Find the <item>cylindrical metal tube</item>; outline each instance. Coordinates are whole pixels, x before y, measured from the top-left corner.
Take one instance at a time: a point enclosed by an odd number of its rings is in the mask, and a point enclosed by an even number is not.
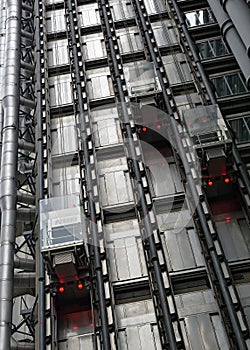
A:
[[[0,279],[0,350],[9,350],[10,348],[12,314],[13,282],[14,247],[16,232],[16,185],[18,152],[17,154],[18,142],[19,112],[20,90],[20,70],[21,48],[20,42],[21,20],[21,1],[17,0],[7,0],[6,5],[7,16],[6,23],[6,49],[4,73],[3,94],[3,122],[2,139],[1,180],[0,188],[1,192],[0,201],[2,213],[1,230],[0,265],[1,274]]]
[[[250,15],[250,10],[248,6],[244,0],[220,0],[221,4],[228,14],[239,34],[239,35],[243,42],[245,46],[247,54],[250,58],[250,20],[249,21]]]
[[[240,37],[231,20],[218,1],[214,0],[207,0],[212,10],[221,29],[222,34],[225,41],[228,44],[240,67],[244,76],[245,76],[247,86],[250,87],[250,61],[248,55],[247,57],[246,48],[241,37]]]

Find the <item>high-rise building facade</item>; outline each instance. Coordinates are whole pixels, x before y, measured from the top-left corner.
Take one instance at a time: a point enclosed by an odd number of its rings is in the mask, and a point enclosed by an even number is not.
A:
[[[250,158],[250,7],[247,0],[0,0],[0,128],[1,181],[0,312],[0,350],[108,349],[135,350],[183,349],[204,350],[250,349],[250,228],[249,224],[250,192],[249,176]]]

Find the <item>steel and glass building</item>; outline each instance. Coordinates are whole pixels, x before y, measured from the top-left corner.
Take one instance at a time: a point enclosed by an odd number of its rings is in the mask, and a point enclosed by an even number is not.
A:
[[[0,172],[1,242],[0,249],[0,349],[72,350],[157,350],[164,349],[209,350],[250,349],[250,228],[249,224],[250,192],[249,176],[250,164],[250,0],[0,0],[0,145],[1,167]]]

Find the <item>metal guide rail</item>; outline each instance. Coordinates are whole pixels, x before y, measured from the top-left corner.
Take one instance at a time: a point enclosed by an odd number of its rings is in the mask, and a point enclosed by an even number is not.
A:
[[[137,136],[128,103],[129,101],[127,97],[128,93],[123,74],[124,76],[122,61],[118,45],[109,3],[104,0],[98,2],[105,39],[113,82],[116,92],[121,125],[127,154],[127,159],[130,176],[133,183],[137,214],[140,224],[140,229],[142,237],[145,256],[149,275],[150,285],[162,346],[165,349],[185,349],[180,323],[178,316],[172,287],[164,255],[159,231],[157,227],[156,218],[152,205],[152,199],[150,193],[148,193],[148,182],[144,165],[142,161],[142,154],[140,154],[140,149],[136,146],[137,142]]]
[[[173,96],[169,95],[168,85],[165,73],[162,74],[161,70],[163,66],[158,48],[153,34],[144,3],[139,0],[132,0],[141,31],[150,54],[150,59],[155,63],[158,76],[163,92],[163,98],[166,110],[170,116],[170,123],[176,140],[177,148],[181,158],[185,172],[189,189],[196,207],[195,211],[197,216],[196,220],[201,241],[212,281],[212,285],[217,296],[217,299],[223,311],[224,320],[226,325],[231,342],[239,349],[247,349],[246,342],[249,336],[245,317],[238,294],[232,280],[231,274],[214,225],[211,218],[204,194],[201,189],[197,184],[193,174],[196,173],[192,155],[188,159],[187,154],[186,140],[182,132],[182,128],[177,126],[174,119],[179,119],[173,108]]]
[[[94,156],[95,152],[92,140],[92,125],[90,120],[88,95],[86,89],[86,77],[85,66],[82,57],[80,37],[80,32],[77,21],[76,5],[75,1],[65,0],[64,2],[65,8],[67,37],[69,44],[70,65],[73,87],[73,97],[75,108],[76,119],[79,129],[79,141],[80,145],[79,156],[79,164],[81,168],[81,174],[83,197],[85,207],[85,211],[89,220],[89,226],[90,260],[91,288],[95,305],[99,313],[100,325],[95,324],[97,333],[100,337],[100,341],[102,348],[106,350],[117,348],[117,328],[115,318],[115,314],[112,288],[108,276],[108,266],[106,258],[106,252],[103,234],[99,199],[97,183],[97,177]]]
[[[43,198],[47,198],[51,196],[52,192],[52,169],[51,146],[50,121],[49,94],[48,71],[46,17],[46,6],[45,2],[41,0],[37,0],[34,7],[35,17],[35,33],[36,55],[36,95],[37,103],[36,107],[37,133],[37,197],[38,201]],[[37,250],[38,269],[37,273],[38,277],[38,330],[37,343],[39,349],[45,349],[46,343],[45,338],[50,339],[51,336],[49,328],[44,326],[48,321],[50,314],[45,311],[50,309],[51,305],[46,305],[45,300],[45,269],[41,251],[41,239],[38,239]],[[46,298],[48,304],[49,297]]]

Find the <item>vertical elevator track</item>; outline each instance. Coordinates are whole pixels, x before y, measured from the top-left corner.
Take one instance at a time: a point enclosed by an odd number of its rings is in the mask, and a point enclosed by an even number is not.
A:
[[[137,216],[139,220],[142,239],[149,277],[151,293],[155,309],[159,332],[163,349],[185,349],[180,323],[178,316],[171,282],[163,252],[161,237],[157,226],[155,213],[153,208],[151,195],[143,184],[148,183],[146,176],[146,172],[142,160],[142,155],[137,145],[137,136],[133,121],[129,104],[128,94],[124,78],[122,58],[120,54],[110,7],[108,1],[100,0],[98,3],[108,56],[113,82],[116,92],[120,120],[127,156],[128,167],[134,191]]]
[[[174,99],[170,89],[160,53],[155,40],[144,2],[141,0],[132,0],[137,19],[138,24],[145,42],[149,55],[155,66],[163,94],[163,100],[166,112],[170,115],[170,124],[176,140],[177,150],[181,158],[185,172],[187,184],[189,190],[196,205],[196,211],[195,209],[197,227],[204,251],[205,256],[213,287],[216,294],[218,303],[221,308],[225,324],[233,347],[239,349],[247,349],[247,342],[249,338],[246,321],[237,291],[233,282],[229,267],[225,257],[213,222],[210,213],[206,198],[201,188],[197,191],[197,184],[193,176],[196,167],[194,163],[187,158],[187,151],[184,133],[180,132],[181,128],[177,126],[175,120],[180,120],[175,108]],[[209,89],[209,82],[204,82],[204,89]],[[207,93],[211,95],[211,88]],[[211,98],[212,103],[217,101]]]
[[[94,146],[92,142],[92,128],[89,110],[89,103],[86,88],[86,75],[84,63],[82,59],[81,47],[79,30],[77,20],[76,5],[74,0],[65,0],[66,27],[69,51],[71,75],[73,87],[73,99],[75,112],[76,122],[79,127],[79,139],[80,143],[79,158],[79,164],[81,168],[81,173],[83,196],[86,214],[89,221],[89,230],[90,256],[91,264],[90,269],[91,287],[96,308],[98,312],[99,323],[95,325],[100,336],[101,348],[105,350],[113,349],[117,349],[117,331],[115,323],[115,314],[112,289],[108,276],[108,265],[107,265],[105,244],[103,234],[100,207],[97,184],[97,177],[95,163],[95,153]]]

